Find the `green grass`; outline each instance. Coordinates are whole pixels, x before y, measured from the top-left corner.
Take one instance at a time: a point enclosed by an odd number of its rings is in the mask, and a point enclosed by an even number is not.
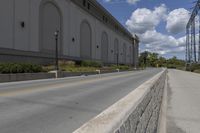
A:
[[[101,70],[106,70],[110,71],[118,69],[121,70],[130,70],[130,67],[125,65],[121,65],[117,66],[118,65],[113,65],[105,67],[104,68],[100,62],[88,61],[83,61],[78,64],[74,63],[76,62],[70,61],[59,61],[59,66],[60,70],[67,72],[95,72],[95,71],[100,69]],[[44,66],[43,69],[47,71],[50,71],[55,70],[55,66],[53,65],[47,65],[49,66]]]
[[[81,62],[78,66],[75,62],[71,61],[59,61],[59,67],[61,71],[70,72],[95,72],[96,70],[101,68],[100,64],[95,62],[85,61]],[[46,65],[48,66],[43,66],[43,69],[47,71],[50,71],[55,70],[55,66],[53,65]]]
[[[89,67],[77,66],[73,67],[71,66],[67,66],[65,67],[60,68],[63,70],[61,71],[70,72],[94,72],[98,69],[100,68],[93,67]]]
[[[114,70],[118,69],[121,70],[129,70],[132,69],[128,66],[126,65],[122,65],[116,66],[118,65],[113,65],[110,67]]]

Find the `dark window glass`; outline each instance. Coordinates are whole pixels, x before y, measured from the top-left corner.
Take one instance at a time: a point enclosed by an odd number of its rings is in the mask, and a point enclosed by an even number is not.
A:
[[[83,6],[86,6],[86,0],[83,0]]]
[[[88,10],[90,10],[90,3],[88,3]]]
[[[106,18],[105,20],[106,24],[108,22],[108,18]]]
[[[103,16],[103,22],[105,20],[105,16]]]

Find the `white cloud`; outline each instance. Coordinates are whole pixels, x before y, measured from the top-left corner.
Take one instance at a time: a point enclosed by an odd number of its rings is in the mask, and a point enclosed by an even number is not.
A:
[[[160,7],[156,7],[152,10],[145,8],[140,8],[134,11],[130,17],[126,22],[126,25],[129,30],[132,34],[137,34],[139,37],[141,42],[142,48],[141,52],[147,50],[152,52],[156,52],[163,55],[168,54],[176,54],[185,52],[185,49],[186,37],[184,36],[180,38],[176,38],[173,36],[164,34],[156,31],[156,27],[160,24],[161,20],[167,23],[166,28],[169,33],[179,33],[186,29],[185,28],[185,27],[189,17],[188,11],[187,10],[182,8],[174,10],[168,13],[167,8],[164,3],[159,6]]]
[[[156,52],[160,54],[164,54],[177,52],[181,52],[185,51],[185,37],[182,37],[177,39],[172,36],[168,36],[160,33],[155,30],[151,30],[153,31],[148,31],[143,34],[139,34],[140,40],[141,40],[141,44],[143,44],[145,48],[144,51],[147,50],[152,52]],[[184,46],[184,50],[183,48]]]
[[[189,10],[188,12],[187,10],[183,8],[178,8],[180,9],[176,9],[170,12],[166,20],[167,20],[167,23],[166,28],[169,33],[177,34],[178,33],[185,31],[185,28],[190,16],[189,14]]]
[[[127,21],[126,24],[129,30],[132,32],[140,33],[140,34],[144,33],[149,30],[154,30],[156,26],[160,23],[160,21],[166,17],[167,7],[163,4],[158,7],[155,7],[154,10],[152,10],[145,8],[140,8],[134,11],[131,16]]]
[[[135,4],[141,0],[103,0],[106,2],[119,3],[127,2],[127,3],[131,4]]]
[[[141,0],[126,0],[127,2],[127,3],[131,4],[135,4],[137,2]]]

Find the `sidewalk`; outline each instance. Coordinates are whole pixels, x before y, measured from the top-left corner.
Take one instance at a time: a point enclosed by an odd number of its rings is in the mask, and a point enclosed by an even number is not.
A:
[[[200,74],[191,73],[177,70],[169,70],[168,77],[167,101],[166,124],[167,132],[168,133],[200,133]]]

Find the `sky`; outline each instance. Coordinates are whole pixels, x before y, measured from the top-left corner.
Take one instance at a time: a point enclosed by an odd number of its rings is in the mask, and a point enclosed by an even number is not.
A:
[[[137,34],[140,39],[140,52],[149,51],[158,53],[162,56],[169,58],[175,56],[181,59],[185,59],[185,39],[186,41],[185,32],[185,28],[188,21],[190,17],[190,13],[191,9],[195,5],[194,1],[190,0],[96,0],[101,4],[123,25],[133,34]]]

